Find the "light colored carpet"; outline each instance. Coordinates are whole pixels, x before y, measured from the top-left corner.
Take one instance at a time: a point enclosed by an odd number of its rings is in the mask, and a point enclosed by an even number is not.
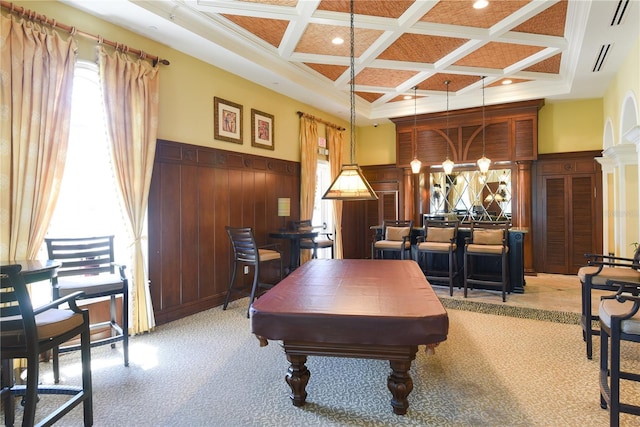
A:
[[[246,299],[232,303],[227,311],[216,308],[159,327],[151,334],[131,337],[131,367],[123,367],[119,348],[100,347],[92,349],[95,419],[95,426],[397,426],[608,426],[608,412],[599,406],[597,344],[593,361],[586,359],[579,325],[449,309],[450,323],[449,339],[437,346],[435,355],[428,355],[421,349],[411,369],[415,387],[409,398],[410,406],[406,417],[392,414],[386,379],[390,371],[388,362],[372,360],[309,357],[307,365],[311,372],[306,406],[297,409],[291,404],[284,376],[288,367],[284,353],[276,341],[261,349],[250,331],[246,311]],[[68,353],[60,357],[64,382],[79,384],[78,353]],[[631,369],[640,370],[639,345],[624,347],[624,358]],[[61,420],[60,426],[82,426],[82,410],[78,408]],[[640,418],[622,414],[622,426],[639,426]],[[41,396],[39,413],[59,397]],[[42,363],[42,373],[46,380],[51,380],[48,363]],[[636,402],[640,402],[640,389],[629,387]]]

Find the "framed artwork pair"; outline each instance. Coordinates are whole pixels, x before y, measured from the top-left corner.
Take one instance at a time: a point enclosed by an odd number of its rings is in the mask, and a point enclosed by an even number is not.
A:
[[[239,144],[243,144],[243,106],[239,104],[214,96],[214,138],[220,140]],[[274,150],[274,116],[270,114],[251,108],[251,145],[260,148]]]

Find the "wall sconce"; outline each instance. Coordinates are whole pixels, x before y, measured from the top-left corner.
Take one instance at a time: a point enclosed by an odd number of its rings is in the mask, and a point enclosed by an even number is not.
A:
[[[439,183],[435,183],[433,186],[433,197],[438,203],[442,195],[442,189],[440,184]]]
[[[499,197],[501,202],[505,202],[509,201],[509,196],[507,192],[507,186],[506,181],[502,180],[499,183],[497,193],[496,191],[496,196]]]
[[[283,225],[282,230],[286,230],[287,229],[286,224],[286,217],[290,216],[290,198],[278,198],[277,205],[277,216],[282,217],[283,217]]]

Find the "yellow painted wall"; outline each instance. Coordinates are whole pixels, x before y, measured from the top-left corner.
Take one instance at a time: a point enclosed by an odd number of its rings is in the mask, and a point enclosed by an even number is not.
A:
[[[573,101],[553,101],[545,100],[545,104],[539,112],[538,133],[538,154],[596,150],[602,149],[602,137],[604,125],[602,107],[602,99],[589,99]]]
[[[357,136],[356,156],[358,165],[372,165],[395,164],[396,160],[396,135],[395,124],[390,123],[380,124],[376,127],[372,126],[361,127],[357,129]]]
[[[639,172],[637,163],[633,165],[626,165],[623,170],[625,182],[624,186],[625,190],[625,197],[626,211],[622,212],[625,232],[627,236],[631,236],[631,242],[638,242],[640,239],[640,218],[638,209],[639,205],[639,201],[640,189],[638,176]],[[634,248],[630,246],[626,248],[622,248],[621,253],[626,254],[623,256],[631,256],[633,252]]]
[[[640,241],[640,171],[637,157],[635,163],[626,158],[616,160],[615,171],[607,177],[608,191],[615,196],[611,210],[612,214],[605,218],[605,226],[611,234],[608,240],[609,247],[622,257],[630,257],[635,249],[631,243]],[[613,150],[619,145],[627,142],[621,140],[621,118],[623,104],[629,95],[635,97],[637,117],[636,124],[640,124],[640,70],[640,37],[639,37],[609,86],[603,98],[603,116],[605,121],[611,121],[613,134]]]
[[[615,235],[615,223],[613,220],[613,215],[615,211],[615,196],[613,190],[614,188],[615,178],[613,174],[603,174],[603,186],[606,186],[607,190],[607,200],[604,201],[604,207],[603,212],[605,216],[603,223],[603,227],[607,227],[602,231],[606,231],[607,241],[602,243],[611,250],[608,252],[616,248]]]
[[[24,7],[82,31],[112,40],[169,60],[172,65],[160,67],[160,100],[158,138],[180,142],[295,161],[300,161],[299,138],[299,118],[296,111],[303,111],[348,129],[348,122],[244,79],[197,59],[58,2],[48,1],[15,1],[16,5]],[[236,144],[214,139],[214,95],[243,106],[243,145]],[[251,147],[251,108],[274,115],[274,151]],[[95,61],[95,50],[96,42],[84,37],[77,36],[79,60]],[[345,142],[349,139],[347,130],[345,136]],[[319,131],[323,132],[324,126],[319,126]]]
[[[620,143],[620,118],[622,105],[626,95],[630,92],[634,94],[637,102],[640,102],[640,36],[634,46],[613,79],[603,98],[603,113],[604,117],[612,120],[614,135],[614,140],[616,144]],[[638,105],[638,123],[640,123],[640,105]]]

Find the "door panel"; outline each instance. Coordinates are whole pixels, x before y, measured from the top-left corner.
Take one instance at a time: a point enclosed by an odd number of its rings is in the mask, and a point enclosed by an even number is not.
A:
[[[565,206],[566,182],[565,177],[543,177],[543,190],[544,194],[543,203],[543,209],[544,221],[546,225],[544,233],[544,240],[546,243],[543,248],[545,264],[544,271],[550,273],[564,273],[567,268],[566,246],[568,233]]]
[[[575,176],[571,178],[572,208],[572,227],[571,252],[572,256],[569,268],[569,273],[577,273],[578,269],[585,264],[584,254],[594,252],[594,238],[595,228],[593,225],[593,219],[595,215],[593,199],[594,199],[594,181],[592,176]]]
[[[578,152],[572,153],[541,155],[536,165],[537,179],[536,211],[533,252],[536,271],[541,272],[563,274],[576,274],[578,269],[585,264],[584,253],[600,253],[602,245],[602,202],[599,196],[601,187],[601,169],[595,158],[600,152]]]

